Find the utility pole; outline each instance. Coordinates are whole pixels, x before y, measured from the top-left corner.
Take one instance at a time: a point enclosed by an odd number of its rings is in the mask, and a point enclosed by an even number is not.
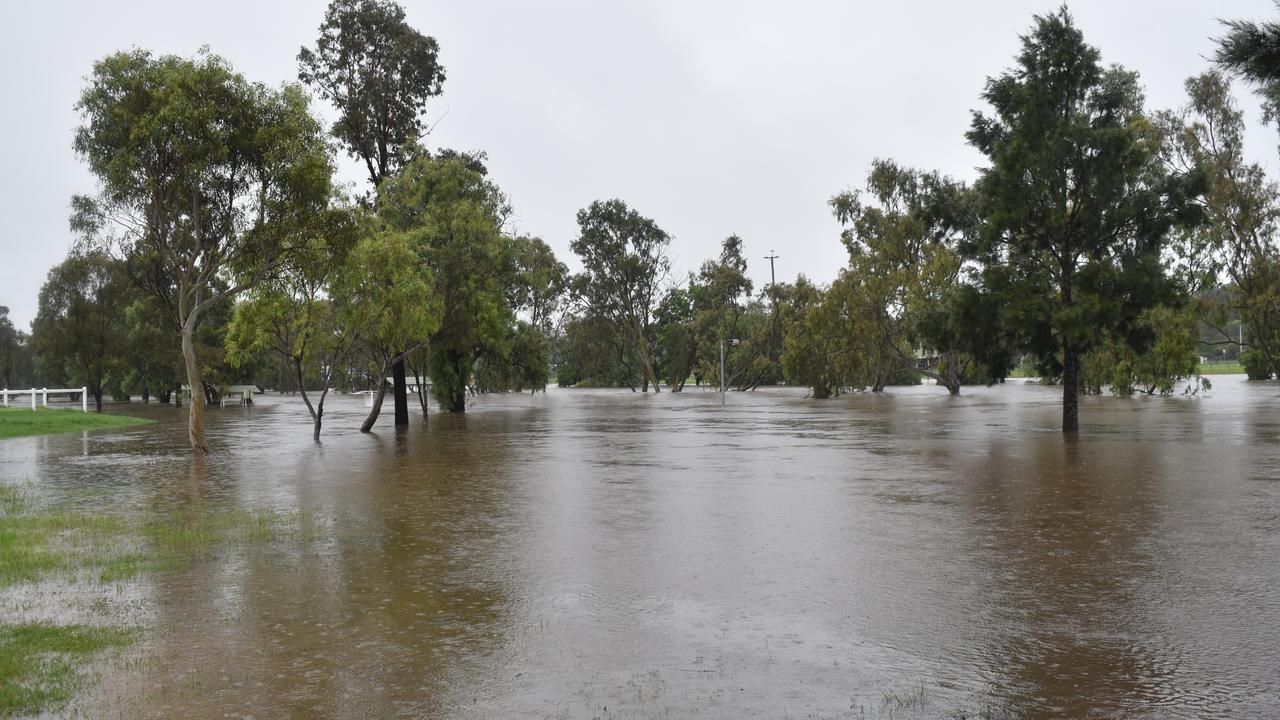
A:
[[[776,282],[774,268],[774,260],[779,257],[774,250],[771,250],[771,255],[764,258],[770,260],[771,276],[771,281],[770,286],[772,287]]]

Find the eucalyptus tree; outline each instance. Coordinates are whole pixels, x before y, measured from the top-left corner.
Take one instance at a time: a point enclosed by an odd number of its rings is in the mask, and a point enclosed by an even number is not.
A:
[[[193,391],[188,425],[190,445],[196,452],[207,452],[204,434],[205,399],[195,339],[200,323],[211,310],[281,272],[289,263],[329,204],[332,166],[322,127],[309,113],[307,96],[300,87],[287,85],[278,90],[248,81],[220,58],[204,50],[195,60],[135,50],[114,54],[96,63],[78,102],[81,124],[75,135],[75,148],[97,178],[101,189],[94,197],[75,197],[73,223],[90,244],[124,260],[136,283],[157,297],[180,335],[187,380]]]
[[[1007,291],[1006,316],[1045,375],[1063,378],[1063,432],[1077,432],[1081,356],[1108,337],[1139,343],[1144,334],[1132,332],[1141,313],[1169,299],[1177,290],[1165,272],[1161,257],[1173,228],[1196,221],[1198,214],[1191,200],[1203,189],[1195,176],[1169,172],[1160,160],[1162,134],[1144,113],[1137,75],[1118,67],[1103,68],[1098,50],[1087,44],[1065,9],[1036,18],[1012,69],[988,81],[982,97],[990,107],[990,114],[975,113],[967,139],[990,161],[977,180],[982,224],[973,250],[984,265],[984,284]]]
[[[431,157],[424,154],[411,161],[400,173],[387,179],[380,188],[379,216],[386,227],[408,237],[422,265],[431,271],[433,296],[439,299],[442,313],[438,328],[424,338],[434,397],[443,411],[464,412],[474,362],[488,348],[496,347],[511,333],[515,322],[511,288],[519,282],[515,243],[501,231],[511,210],[503,193],[474,167],[467,156]]]
[[[441,327],[443,301],[435,291],[432,271],[420,261],[420,240],[416,232],[387,228],[369,234],[356,244],[332,285],[338,332],[349,334],[362,345],[375,373],[375,394],[370,412],[361,425],[360,432],[369,432],[379,417],[387,387],[386,378],[395,364],[404,360],[406,356],[425,347],[429,337]]]
[[[858,310],[850,305],[851,295],[843,289],[839,280],[829,289],[820,288],[800,275],[794,285],[776,285],[782,326],[785,330],[781,360],[784,373],[788,382],[810,388],[814,399],[824,399],[839,395],[846,388],[862,388],[866,383],[865,354],[859,346],[859,338],[850,331],[850,314]]]
[[[409,25],[401,5],[385,0],[334,0],[329,5],[314,49],[302,48],[298,55],[300,79],[336,108],[340,114],[331,131],[351,155],[364,163],[375,197],[381,183],[409,162],[427,129],[424,122],[426,103],[441,93],[446,71],[440,63],[438,42]],[[394,364],[395,425],[409,424],[404,359]]]
[[[125,337],[125,309],[131,300],[132,286],[115,261],[101,251],[79,254],[74,253],[50,271],[40,291],[37,316],[33,324],[33,336],[37,364],[56,380],[85,385],[94,398],[96,409],[100,412],[105,387]]]
[[[1205,172],[1211,186],[1200,202],[1208,222],[1179,233],[1177,249],[1185,285],[1197,296],[1202,320],[1215,330],[1217,344],[1241,344],[1256,375],[1265,376],[1280,370],[1280,186],[1267,177],[1262,165],[1244,160],[1244,118],[1231,93],[1230,83],[1222,73],[1211,71],[1185,81],[1189,102],[1182,110],[1161,114],[1161,123],[1167,137],[1167,161],[1176,172]],[[1249,333],[1247,340],[1225,329],[1229,318],[1243,321]],[[1213,292],[1221,286],[1226,292]]]
[[[843,227],[842,240],[850,256],[848,274],[839,282],[857,308],[851,318],[850,331],[863,337],[873,390],[877,391],[906,372],[930,376],[952,394],[958,394],[963,380],[972,374],[973,357],[963,351],[948,317],[962,276],[962,261],[957,246],[972,227],[970,193],[963,185],[939,175],[900,167],[891,161],[877,160],[868,175],[865,195],[855,190],[834,195],[829,204]],[[921,348],[937,355],[938,363],[920,367],[916,355]]]
[[[583,271],[575,277],[573,283],[575,298],[582,312],[605,321],[615,329],[616,335],[638,359],[643,373],[642,386],[646,391],[651,384],[655,392],[661,392],[655,366],[656,325],[654,312],[670,272],[669,235],[652,220],[631,209],[622,200],[595,201],[577,213],[580,234],[570,245],[583,264]]]
[[[265,348],[280,357],[285,364],[313,421],[313,440],[319,441],[327,392],[350,363],[364,329],[348,323],[340,274],[345,271],[350,251],[357,238],[360,218],[354,209],[335,205],[298,253],[292,265],[279,275],[249,291],[244,299],[236,305],[226,343],[233,361],[238,365]],[[307,385],[314,377],[321,391],[313,404]],[[363,282],[375,282],[377,277],[367,277]]]

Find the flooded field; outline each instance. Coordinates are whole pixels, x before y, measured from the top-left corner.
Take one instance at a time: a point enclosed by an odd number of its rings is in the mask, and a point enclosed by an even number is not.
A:
[[[279,541],[228,546],[188,566],[114,582],[47,580],[0,591],[9,619],[50,618],[144,628],[136,644],[97,663],[99,682],[81,692],[69,710],[93,717],[826,718],[896,717],[1258,718],[1280,714],[1280,387],[1217,376],[1213,390],[1198,397],[1084,400],[1080,438],[1067,442],[1058,431],[1060,390],[1013,382],[952,397],[929,385],[813,402],[796,388],[730,394],[723,409],[716,394],[691,388],[680,394],[552,389],[548,394],[481,396],[464,417],[435,415],[397,435],[387,424],[370,437],[354,432],[365,410],[358,398],[333,398],[321,447],[311,443],[309,420],[299,398],[267,396],[255,407],[210,410],[210,457],[193,460],[185,449],[185,409],[130,407],[160,423],[137,429],[0,441],[0,480],[72,510],[154,518],[197,509],[271,511],[304,519],[310,530]]]

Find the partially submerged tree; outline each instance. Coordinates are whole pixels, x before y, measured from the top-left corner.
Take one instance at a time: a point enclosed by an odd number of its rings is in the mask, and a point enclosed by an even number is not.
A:
[[[466,396],[475,360],[488,348],[499,346],[512,330],[514,322],[510,288],[518,282],[514,246],[501,230],[510,209],[502,192],[473,167],[466,155],[435,158],[421,155],[381,186],[378,215],[390,230],[405,234],[417,255],[417,263],[429,269],[433,296],[438,299],[442,312],[437,329],[417,340],[425,342],[434,395],[442,411],[465,412]]]
[[[328,8],[314,49],[302,48],[298,56],[300,79],[336,108],[340,114],[331,131],[351,155],[364,162],[375,198],[381,183],[410,161],[425,130],[424,115],[427,101],[441,93],[446,71],[440,64],[438,42],[432,37],[423,35],[407,23],[402,6],[386,0],[333,0]],[[396,426],[409,424],[404,358],[393,364]]]
[[[172,323],[179,330],[188,383],[192,389],[188,439],[196,452],[206,452],[201,366],[196,350],[196,331],[210,310],[282,271],[307,240],[306,231],[329,205],[331,161],[321,126],[309,113],[305,93],[295,85],[276,90],[247,81],[217,56],[204,52],[194,60],[136,50],[114,54],[97,63],[77,106],[83,122],[75,134],[75,149],[99,180],[100,192],[94,197],[76,197],[74,224],[92,244],[124,260],[136,282],[163,302]]]
[[[654,221],[637,213],[619,199],[595,202],[577,213],[580,235],[570,245],[581,260],[584,271],[574,279],[574,293],[581,310],[587,315],[603,319],[616,329],[618,337],[624,340],[635,353],[643,371],[642,385],[660,391],[655,362],[656,326],[653,313],[662,295],[662,287],[670,272],[669,246],[670,238]]]
[[[1063,432],[1077,431],[1081,357],[1107,336],[1139,343],[1145,336],[1133,331],[1141,313],[1168,300],[1176,292],[1163,267],[1161,255],[1173,227],[1193,222],[1198,215],[1189,200],[1202,189],[1194,177],[1169,173],[1160,160],[1161,133],[1144,114],[1136,75],[1117,67],[1102,68],[1098,51],[1087,44],[1065,9],[1037,18],[1013,69],[989,81],[982,97],[991,107],[991,115],[975,113],[968,139],[991,162],[978,179],[983,224],[975,249],[984,266],[984,285],[1006,292],[1007,320],[1018,330],[1023,345],[1035,355],[1044,374],[1063,378]]]
[[[1208,222],[1178,234],[1177,252],[1184,284],[1197,296],[1201,319],[1216,331],[1215,344],[1240,344],[1253,360],[1256,369],[1266,368],[1266,376],[1280,370],[1280,186],[1268,179],[1261,165],[1244,160],[1244,117],[1231,96],[1230,84],[1222,74],[1212,71],[1185,81],[1190,103],[1178,113],[1163,113],[1160,120],[1167,137],[1167,159],[1176,172],[1204,172],[1211,186],[1200,202]],[[1227,329],[1228,319],[1243,321],[1248,332],[1248,340]],[[1225,292],[1214,292],[1220,285]]]
[[[971,229],[969,194],[965,186],[936,174],[927,174],[901,167],[890,161],[876,160],[868,176],[866,190],[870,203],[857,191],[838,194],[829,201],[835,215],[845,228],[841,234],[850,258],[848,271],[840,282],[854,308],[849,331],[864,337],[872,389],[878,391],[905,373],[923,373],[955,395],[966,378],[972,376],[973,357],[963,351],[949,318],[961,277],[962,261],[957,249],[963,234]]]
[[[294,261],[286,271],[249,292],[245,301],[237,303],[227,342],[234,363],[243,362],[262,349],[269,349],[285,362],[313,422],[313,440],[319,441],[327,393],[335,380],[350,362],[357,347],[362,328],[348,325],[340,281],[357,231],[356,220],[347,208],[335,207],[314,230],[306,247],[300,249]],[[308,383],[314,378],[320,390],[314,404],[308,391]]]

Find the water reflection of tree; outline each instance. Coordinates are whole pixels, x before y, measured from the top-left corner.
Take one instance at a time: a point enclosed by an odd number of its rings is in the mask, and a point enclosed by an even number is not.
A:
[[[405,452],[390,452],[366,442],[344,444],[332,437],[322,452],[303,455],[290,475],[265,476],[244,464],[235,477],[218,480],[258,488],[269,482],[299,508],[323,508],[318,520],[331,523],[315,539],[227,549],[188,572],[155,577],[156,636],[149,646],[139,693],[150,712],[189,715],[236,713],[312,716],[448,715],[445,692],[452,680],[468,676],[468,687],[485,687],[472,676],[506,631],[506,594],[497,559],[509,505],[503,504],[507,446],[484,428],[482,419],[443,416],[421,431],[387,439]]]
[[[1171,695],[1171,672],[1162,653],[1150,647],[1150,624],[1141,598],[1133,591],[1147,571],[1146,539],[1156,523],[1165,457],[1151,443],[1106,441],[1100,438],[1072,441],[1049,435],[1011,443],[993,442],[991,452],[971,459],[968,467],[958,468],[960,477],[971,478],[963,485],[976,544],[971,551],[998,581],[990,590],[993,604],[987,644],[976,653],[983,675],[994,679],[990,699],[1016,716],[1108,717],[1125,715],[1136,706]]]

